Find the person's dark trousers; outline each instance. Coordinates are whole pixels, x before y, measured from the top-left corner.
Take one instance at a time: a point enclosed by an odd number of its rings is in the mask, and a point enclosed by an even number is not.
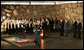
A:
[[[14,30],[14,35],[16,32],[15,31],[15,27]]]
[[[6,32],[8,35],[9,32],[8,28],[6,28]]]
[[[32,34],[32,26],[30,29],[30,34]]]
[[[22,28],[19,28],[19,32],[21,35],[22,29]]]
[[[55,33],[58,32],[58,28],[57,27],[55,27]],[[57,25],[56,25],[57,26]]]
[[[57,26],[56,30],[57,28],[57,32],[59,32],[59,27]]]
[[[26,33],[28,33],[27,28],[26,26]]]
[[[10,36],[12,33],[12,29],[10,29]]]
[[[50,26],[50,30],[51,34],[53,32],[53,28],[51,24]]]
[[[29,26],[29,34],[31,34],[31,28]]]
[[[14,27],[12,30],[12,34],[14,34]]]
[[[33,34],[33,26],[31,29],[31,34]]]
[[[17,29],[18,33],[19,35],[20,33],[20,28]]]
[[[61,30],[60,28],[60,36],[64,36],[64,34],[62,33],[64,33],[62,28]]]
[[[21,28],[19,28],[19,32],[21,33]]]
[[[81,39],[81,30],[78,30],[77,33],[77,38],[80,39]]]
[[[27,33],[29,33],[29,27],[27,27]]]
[[[13,34],[16,34],[16,28],[14,29],[15,33]]]
[[[74,32],[73,37],[76,38],[77,38],[77,33],[76,29],[73,29],[73,34]]]
[[[64,36],[67,37],[68,36],[68,32],[67,31],[69,30],[65,29],[64,30]]]
[[[43,38],[45,38],[45,35],[46,31],[44,27],[43,32]]]
[[[17,35],[18,33],[18,29],[17,27],[15,31],[16,33]]]
[[[53,32],[53,28],[51,24],[50,26],[50,30],[51,34]]]
[[[8,29],[8,34],[10,34],[10,29]]]
[[[30,33],[29,30],[30,32],[30,28],[28,26],[27,30],[28,28],[28,33]]]
[[[20,28],[21,30],[21,34],[22,32],[22,28]]]
[[[48,32],[50,32],[50,25],[48,25]]]
[[[8,33],[9,35],[11,31],[10,30],[9,28],[9,33]]]

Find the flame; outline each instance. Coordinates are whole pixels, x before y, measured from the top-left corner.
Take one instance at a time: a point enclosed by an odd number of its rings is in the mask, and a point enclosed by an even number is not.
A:
[[[41,39],[41,49],[44,49],[44,41],[45,40]]]

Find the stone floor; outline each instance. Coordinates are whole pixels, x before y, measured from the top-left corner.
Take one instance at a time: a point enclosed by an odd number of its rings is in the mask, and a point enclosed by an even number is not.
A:
[[[19,47],[16,46],[11,44],[10,43],[3,40],[1,40],[1,48],[4,49],[83,49],[83,39],[79,40],[81,39],[78,39],[72,38],[72,34],[70,33],[68,37],[65,37],[61,36],[60,38],[59,33],[53,33],[51,34],[47,34],[48,36],[44,39],[40,40],[42,41],[42,47],[38,47],[34,45],[31,46]],[[28,37],[26,38],[30,39],[34,39],[34,34],[30,35],[32,34],[26,36]],[[4,34],[4,38],[8,38],[5,36]],[[12,36],[14,35],[9,35]],[[11,38],[10,36],[9,38]]]

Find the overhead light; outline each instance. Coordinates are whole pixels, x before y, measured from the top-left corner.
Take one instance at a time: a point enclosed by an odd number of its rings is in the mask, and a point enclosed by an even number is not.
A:
[[[80,2],[84,2],[82,1],[77,1]]]
[[[31,5],[55,5],[55,3],[51,2],[31,2]]]
[[[68,1],[66,2],[56,2],[56,4],[62,4],[73,3],[77,3],[77,1]]]
[[[3,4],[7,5],[5,4],[10,5],[29,5],[29,2],[17,2],[19,1],[15,2],[15,1],[10,2],[6,1],[8,2],[1,2],[1,4]]]

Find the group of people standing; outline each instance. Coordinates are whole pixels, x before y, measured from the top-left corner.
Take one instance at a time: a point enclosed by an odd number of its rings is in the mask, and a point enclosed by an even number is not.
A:
[[[72,23],[74,35],[73,37],[76,38],[81,39],[81,35],[82,25],[79,19],[76,21],[74,18],[73,21],[73,25]]]
[[[59,20],[56,18],[53,20],[52,16],[51,18],[48,18],[36,19],[22,20],[8,20],[5,22],[6,24],[5,23],[6,27],[6,33],[12,34],[16,34],[14,33],[18,34],[24,31],[25,29],[27,33],[35,33],[33,32],[34,26],[34,21],[35,21],[39,22],[43,30],[44,34],[47,32],[52,32],[50,33],[55,32],[60,32],[60,36],[68,36],[69,25],[70,25],[69,21],[65,19],[66,20],[61,19]],[[74,38],[78,38],[81,39],[81,27],[82,29],[81,22],[80,23],[79,18],[76,22],[76,20],[73,20],[72,26],[73,30],[72,28],[73,32],[73,36]]]

